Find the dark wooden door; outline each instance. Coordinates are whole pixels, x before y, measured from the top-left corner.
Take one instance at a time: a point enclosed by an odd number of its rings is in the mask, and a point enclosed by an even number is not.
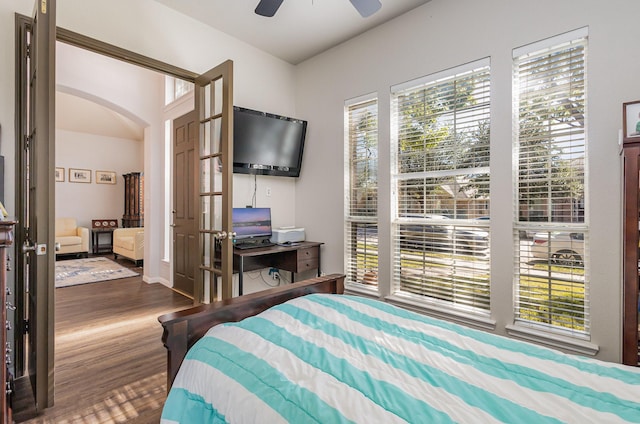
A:
[[[16,331],[28,335],[23,341],[18,335],[16,344],[24,342],[25,365],[19,357],[17,367],[18,374],[26,366],[34,393],[35,407],[38,411],[54,405],[54,314],[55,222],[54,182],[55,166],[55,49],[56,31],[55,16],[56,0],[37,0],[33,17],[29,23],[20,24],[21,40],[17,40],[18,46],[25,46],[26,54],[20,66],[20,111],[21,134],[17,150],[19,173],[17,211],[19,218],[17,233],[17,246],[23,253],[18,260],[16,291],[21,293],[16,318]]]
[[[173,244],[173,288],[193,298],[194,294],[195,275],[198,267],[198,236],[197,191],[198,171],[196,167],[196,154],[198,143],[198,131],[197,114],[195,110],[173,120],[173,204],[172,214]]]

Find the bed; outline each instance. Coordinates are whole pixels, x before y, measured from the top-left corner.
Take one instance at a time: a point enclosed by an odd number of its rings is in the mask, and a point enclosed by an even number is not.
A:
[[[417,423],[448,422],[598,423],[640,422],[640,371],[635,368],[562,353],[528,343],[491,334],[422,315],[376,300],[342,294],[343,275],[315,279],[217,304],[208,305],[160,318],[165,330],[163,338],[168,349],[168,382],[170,389],[162,414],[162,424],[211,422],[272,423],[406,422]],[[204,322],[212,319],[217,325],[211,328]]]

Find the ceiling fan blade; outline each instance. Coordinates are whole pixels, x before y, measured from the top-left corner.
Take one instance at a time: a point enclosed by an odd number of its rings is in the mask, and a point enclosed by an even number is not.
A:
[[[369,17],[380,9],[382,5],[379,0],[349,0],[355,8],[361,15],[364,18]]]
[[[283,2],[283,0],[260,0],[260,1],[255,10],[256,14],[267,17],[273,17]]]

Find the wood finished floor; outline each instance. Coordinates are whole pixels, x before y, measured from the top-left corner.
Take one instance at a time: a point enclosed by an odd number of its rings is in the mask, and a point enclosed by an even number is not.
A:
[[[55,405],[39,416],[26,420],[30,415],[27,411],[14,415],[15,422],[38,423],[126,423],[143,424],[158,423],[166,394],[166,351],[161,342],[162,328],[156,319],[159,315],[191,306],[191,300],[159,284],[146,284],[140,276],[123,279],[56,289],[55,364]]]

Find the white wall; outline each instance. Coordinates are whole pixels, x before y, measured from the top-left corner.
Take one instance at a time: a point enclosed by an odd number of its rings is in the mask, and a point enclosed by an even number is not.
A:
[[[617,145],[623,102],[640,99],[640,57],[634,54],[640,34],[636,20],[640,13],[640,2],[619,0],[607,2],[592,0],[541,0],[533,2],[506,0],[434,0],[395,20],[299,65],[296,74],[296,108],[301,115],[311,117],[305,165],[296,188],[297,223],[306,227],[308,238],[324,241],[323,261],[326,272],[343,270],[343,111],[345,100],[373,92],[379,95],[379,185],[381,274],[391,277],[390,254],[390,183],[389,166],[390,86],[485,57],[491,57],[492,89],[491,223],[492,237],[492,317],[497,320],[497,331],[503,333],[506,325],[513,322],[512,300],[513,244],[511,236],[513,211],[511,101],[512,49],[584,26],[589,26],[588,83],[588,151],[589,222],[591,230],[591,292],[592,342],[600,346],[599,358],[617,361],[621,359],[621,162]]]
[[[102,2],[95,0],[66,0],[57,2],[57,20],[58,26],[194,72],[203,72],[227,59],[234,60],[234,104],[278,114],[308,119],[295,113],[294,90],[294,67],[289,64],[151,0]],[[148,229],[145,241],[145,281],[169,281],[168,268],[160,265],[163,257],[163,240],[166,223],[162,211],[164,207],[164,150],[155,148],[163,141],[162,102],[157,103],[160,110],[150,118],[145,104],[151,102],[140,84],[147,85],[145,79],[137,79],[132,82],[119,79],[121,74],[110,67],[98,74],[123,85],[117,90],[95,88],[92,82],[93,72],[72,60],[63,51],[57,59],[58,89],[73,94],[80,94],[95,101],[102,100],[136,122],[146,125],[144,147],[145,197],[145,225]],[[6,155],[7,167],[5,175],[14,177],[14,131],[14,11],[30,16],[34,2],[19,0],[0,1],[0,42],[7,47],[0,52],[0,82],[5,89],[0,99],[0,154]],[[274,210],[274,225],[295,225],[295,179],[258,176],[257,206],[271,206]],[[243,206],[250,203],[253,193],[253,177],[237,176],[234,180],[236,187],[234,205]],[[10,213],[14,213],[15,186],[8,181],[5,195]],[[267,183],[273,195],[266,197]],[[160,97],[164,91],[161,87],[157,92]],[[124,94],[129,94],[132,98],[124,99]],[[104,63],[98,59],[101,68]]]
[[[20,0],[9,0],[0,2],[0,43],[3,47],[0,51],[0,82],[2,89],[0,99],[0,155],[5,156],[5,205],[10,215],[15,215],[15,185],[12,183],[15,179],[15,100],[15,13],[30,15],[33,8],[32,2]]]
[[[122,174],[142,170],[143,164],[143,142],[136,140],[129,140],[61,130],[56,130],[56,167],[65,167],[65,181],[55,183],[55,205],[56,217],[75,217],[79,225],[91,228],[91,219],[118,219],[120,227],[124,208],[124,181]],[[90,169],[92,176],[91,183],[74,183],[69,181],[69,168]],[[97,184],[95,170],[116,172],[116,184]]]
[[[106,2],[79,0],[66,0],[58,3],[58,25],[71,30],[174,65],[195,72],[203,72],[228,59],[234,60],[234,104],[285,115],[294,115],[294,101],[293,66],[237,40],[150,0],[133,2],[122,0]],[[151,231],[145,231],[145,249],[150,248],[150,252],[145,251],[145,280],[167,282],[169,276],[164,274],[168,267],[160,268],[165,221],[162,214],[152,212],[162,210],[164,203],[164,152],[158,149],[150,150],[161,138],[161,133],[154,132],[164,127],[151,125],[145,140],[145,227]],[[288,211],[293,217],[295,204],[291,200],[294,196],[294,186],[291,182],[279,180],[273,183],[272,203],[290,204]],[[243,187],[237,187],[233,194],[243,191]],[[158,269],[149,269],[157,264]]]
[[[293,75],[295,67],[223,33],[150,0],[141,0],[134,2],[119,0],[104,2],[96,0],[58,0],[58,22],[59,26],[174,65],[195,72],[204,72],[229,58],[234,61],[234,104],[250,108],[286,115],[295,114]]]

